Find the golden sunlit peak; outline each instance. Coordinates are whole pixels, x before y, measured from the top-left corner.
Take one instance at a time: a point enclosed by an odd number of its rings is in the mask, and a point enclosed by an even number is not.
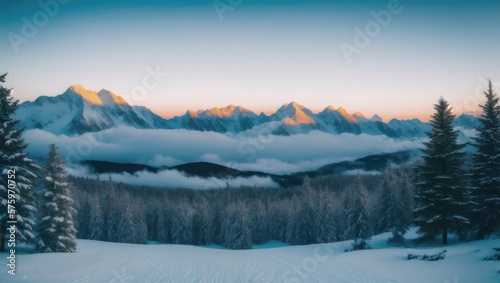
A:
[[[201,112],[199,111],[197,112],[192,110],[188,110],[186,113],[186,115],[191,116],[189,117],[197,118],[198,116],[198,112]]]
[[[350,114],[343,108],[341,107],[340,106],[337,110],[347,121],[355,123],[358,123],[358,121]]]
[[[325,110],[334,111],[337,109],[331,105],[328,105],[325,109]]]
[[[355,112],[352,116],[356,117],[365,118],[367,118],[360,112]]]
[[[232,104],[228,106],[223,108],[219,108],[215,107],[211,109],[204,111],[198,111],[198,114],[204,114],[208,116],[223,117],[230,117],[234,115],[234,113],[238,111],[240,113],[251,112],[251,111],[240,106],[236,106]]]
[[[68,90],[79,95],[85,100],[90,103],[96,105],[103,105],[103,103],[100,98],[98,94],[94,91],[89,90],[85,89],[82,85],[76,84],[71,86]]]
[[[293,101],[289,103],[286,103],[282,106],[286,108],[293,107],[291,108],[301,109],[305,108],[304,106],[294,101]]]
[[[101,89],[98,93],[99,96],[104,105],[110,105],[114,104],[123,105],[128,105],[127,101],[122,97],[118,95],[117,95],[110,91],[105,89]]]

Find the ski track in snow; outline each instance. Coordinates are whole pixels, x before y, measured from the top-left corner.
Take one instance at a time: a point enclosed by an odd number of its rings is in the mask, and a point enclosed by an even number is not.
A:
[[[437,262],[409,261],[404,258],[409,253],[434,253],[445,249],[440,246],[434,246],[404,249],[385,246],[388,233],[374,237],[372,243],[375,249],[363,251],[345,253],[343,249],[350,248],[351,241],[323,244],[255,249],[242,251],[192,246],[172,245],[143,245],[123,244],[84,240],[78,240],[78,249],[76,253],[41,254],[16,254],[17,272],[16,276],[8,275],[5,266],[7,253],[1,253],[4,272],[0,273],[0,282],[56,283],[60,282],[83,283],[113,282],[118,283],[145,282],[194,282],[198,283],[227,282],[269,283],[280,282],[296,283],[301,282],[348,282],[352,283],[365,282],[381,283],[396,282],[454,282],[455,277],[460,282],[499,282],[500,276],[498,262],[481,260],[491,251],[492,246],[500,246],[500,239],[465,243],[447,246],[448,254],[445,260]]]

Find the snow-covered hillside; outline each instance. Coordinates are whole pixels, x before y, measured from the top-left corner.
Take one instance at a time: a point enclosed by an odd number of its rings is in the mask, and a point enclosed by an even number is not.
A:
[[[500,239],[478,241],[452,244],[446,247],[434,246],[411,248],[388,247],[385,243],[389,233],[373,237],[372,244],[375,249],[345,253],[343,249],[350,248],[351,241],[301,246],[284,246],[271,243],[256,247],[251,250],[234,251],[216,247],[203,247],[172,245],[140,245],[112,243],[84,240],[78,240],[78,252],[66,254],[17,254],[17,276],[8,275],[6,271],[0,274],[0,282],[34,282],[38,283],[77,282],[246,282],[421,282],[451,283],[480,282],[500,282],[499,261],[482,261],[483,258],[491,253],[493,247],[500,247]],[[444,250],[448,251],[445,260],[432,262],[424,261],[410,261],[406,259],[407,253],[432,254]],[[5,268],[6,257],[2,253],[2,263]],[[415,235],[413,228],[409,236]]]
[[[425,133],[431,126],[416,119],[408,120],[401,120],[393,119],[387,123],[383,122],[379,116],[375,114],[370,120],[361,113],[357,112],[351,115],[342,107],[336,108],[329,106],[319,113],[314,113],[304,106],[295,102],[285,103],[274,113],[268,116],[263,113],[259,115],[241,106],[230,105],[226,107],[194,111],[189,110],[183,115],[169,119],[165,119],[157,115],[147,108],[139,106],[131,106],[121,97],[107,90],[102,90],[98,92],[88,90],[79,85],[73,85],[62,94],[54,97],[42,96],[32,102],[25,102],[20,105],[15,116],[28,129],[41,129],[56,134],[65,134],[72,135],[99,131],[120,126],[129,126],[140,129],[183,129],[199,131],[209,131],[221,133],[250,133],[260,132],[257,128],[273,134],[285,136],[308,133],[315,130],[335,134],[349,133],[354,134],[384,135],[392,138],[407,139],[425,137]],[[454,126],[465,132],[478,126],[478,119],[472,115],[463,114],[455,120]]]

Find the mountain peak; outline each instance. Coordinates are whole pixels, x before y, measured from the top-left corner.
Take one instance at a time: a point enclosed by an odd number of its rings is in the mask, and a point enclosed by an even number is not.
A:
[[[383,120],[379,115],[375,114],[374,114],[370,120],[375,121],[382,122]]]
[[[101,89],[97,94],[104,105],[115,105],[113,104],[122,105],[128,105],[127,101],[122,97],[118,95],[117,95],[110,91],[105,89]]]
[[[82,85],[76,84],[71,86],[66,90],[76,94],[80,96],[86,101],[92,104],[97,105],[103,105],[103,103],[97,93],[93,91],[85,89]]]
[[[303,109],[306,107],[294,101],[291,101],[293,102],[283,104],[282,108],[288,108],[299,109]]]
[[[324,111],[328,110],[326,111],[335,111],[336,110],[335,107],[331,106],[333,105],[328,105],[324,110]]]
[[[283,104],[272,116],[276,117],[280,120],[283,120],[286,125],[310,124],[316,124],[316,122],[312,116],[313,114],[311,111],[302,105],[292,101],[293,102]]]
[[[347,112],[344,108],[340,107],[337,110],[342,116],[345,119],[350,122],[354,123],[358,123],[358,122],[355,117],[354,117]]]
[[[354,112],[356,113],[352,114],[353,117],[360,118],[365,118],[366,120],[366,117],[360,112]]]
[[[245,116],[249,114],[253,116],[256,116],[256,114],[249,110],[243,107],[231,104],[226,107],[220,108],[214,107],[214,108],[203,111],[202,110],[198,111],[198,114],[202,114],[208,116],[223,118],[227,118],[230,117],[243,115]]]

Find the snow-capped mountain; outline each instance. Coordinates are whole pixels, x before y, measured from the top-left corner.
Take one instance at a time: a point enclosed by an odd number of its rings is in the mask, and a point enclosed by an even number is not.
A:
[[[271,133],[277,135],[291,135],[305,133],[315,130],[336,134],[348,133],[355,134],[384,135],[389,137],[402,139],[425,137],[425,133],[430,130],[430,125],[417,119],[405,120],[392,119],[386,124],[378,115],[368,118],[358,112],[351,114],[341,107],[336,108],[329,106],[317,114],[296,102],[287,103],[283,105],[274,113],[269,116],[263,113],[257,114],[243,107],[231,105],[223,108],[216,108],[194,111],[189,110],[183,115],[168,119],[160,117],[146,107],[129,105],[122,97],[108,90],[92,91],[78,85],[70,86],[63,94],[54,97],[42,96],[31,102],[22,103],[16,113],[16,118],[21,120],[21,125],[29,129],[39,128],[57,134],[64,134],[71,135],[99,131],[123,125],[141,129],[183,129],[199,131],[212,131],[222,133],[236,133],[249,134],[270,131],[260,131],[264,129],[272,129]],[[460,129],[472,129],[478,126],[478,117],[462,114],[454,122],[454,126]]]
[[[279,126],[274,129],[273,134],[282,135],[288,135],[307,132],[314,130],[327,131],[323,127],[320,122],[312,111],[301,105],[295,102],[283,104],[273,115],[269,116],[269,121],[276,121],[280,123]]]
[[[250,129],[258,124],[259,122],[258,116],[253,112],[240,106],[230,105],[224,108],[214,108],[207,110],[200,110],[196,112],[192,111],[187,111],[184,115],[172,118],[168,122],[171,127],[177,129],[185,129],[201,131],[213,131],[221,133],[229,132],[236,133]]]
[[[29,129],[38,128],[57,134],[81,134],[87,132],[92,132],[99,131],[123,125],[139,128],[167,128],[167,124],[165,120],[144,107],[131,106],[121,97],[107,90],[102,90],[98,92],[88,90],[78,84],[70,87],[62,94],[54,97],[42,96],[38,98],[33,102],[25,102],[20,105],[15,115],[17,119],[21,120],[21,125]]]

